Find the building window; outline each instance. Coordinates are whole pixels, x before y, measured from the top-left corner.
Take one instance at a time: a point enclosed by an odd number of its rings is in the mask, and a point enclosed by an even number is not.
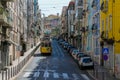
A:
[[[112,16],[110,14],[109,19],[109,25],[111,31],[112,29]]]
[[[104,31],[104,20],[102,20],[102,29],[100,30]]]
[[[108,18],[106,18],[106,36],[108,39]]]

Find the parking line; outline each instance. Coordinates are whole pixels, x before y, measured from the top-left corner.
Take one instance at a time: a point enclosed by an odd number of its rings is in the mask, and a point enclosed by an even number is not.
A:
[[[40,73],[41,72],[34,72],[36,73],[32,76],[35,77],[39,77]]]
[[[69,79],[69,78],[67,73],[63,73],[63,78],[65,79]]]
[[[86,74],[81,74],[82,77],[86,80],[90,80],[87,75],[86,77]]]
[[[80,78],[76,75],[78,74],[72,74],[72,75],[74,79],[74,80],[78,80]]]
[[[49,73],[46,71],[45,70],[43,77],[48,78],[49,77]]]
[[[22,76],[24,77],[28,77],[33,73],[31,72],[27,72]]]
[[[59,77],[58,73],[53,73],[54,78],[59,78]]]

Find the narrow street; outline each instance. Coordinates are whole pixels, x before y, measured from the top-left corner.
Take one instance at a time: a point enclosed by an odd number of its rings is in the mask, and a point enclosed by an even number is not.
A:
[[[34,55],[28,63],[26,67],[20,72],[19,76],[17,76],[15,80],[93,80],[87,73],[86,71],[82,70],[80,70],[78,66],[71,56],[64,50],[63,50],[61,46],[58,45],[57,41],[53,40],[52,43],[52,45],[53,51],[51,56],[45,56],[41,55],[39,49],[36,51]]]

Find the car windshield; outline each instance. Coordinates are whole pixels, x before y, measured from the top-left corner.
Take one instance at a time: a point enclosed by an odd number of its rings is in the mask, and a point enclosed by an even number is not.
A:
[[[88,56],[86,54],[79,54],[78,57]]]
[[[91,58],[84,58],[83,61],[85,63],[87,63],[92,62]]]
[[[76,53],[80,52],[77,50],[72,51],[75,53]]]

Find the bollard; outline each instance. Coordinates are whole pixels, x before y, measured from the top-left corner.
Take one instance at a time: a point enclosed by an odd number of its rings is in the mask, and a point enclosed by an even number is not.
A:
[[[14,72],[13,78],[15,75],[15,67],[13,67],[13,71],[14,69],[13,74]]]
[[[12,66],[11,68],[11,79],[12,77]]]
[[[7,80],[7,70],[5,70],[5,80]]]
[[[25,64],[25,58],[24,60],[24,66]]]
[[[22,67],[22,62],[20,62],[20,71]]]
[[[96,71],[96,78],[98,78],[98,73],[99,73],[97,68]]]
[[[17,64],[17,74],[19,70],[19,69]]]
[[[0,71],[2,72],[2,80],[4,80],[4,71]]]
[[[13,68],[13,77],[14,75],[14,66]]]
[[[16,74],[16,66],[14,66],[14,77]]]
[[[20,71],[20,64],[18,64],[18,71]]]
[[[24,61],[22,61],[22,69],[24,65]]]
[[[10,79],[10,69],[8,69],[8,80]]]

